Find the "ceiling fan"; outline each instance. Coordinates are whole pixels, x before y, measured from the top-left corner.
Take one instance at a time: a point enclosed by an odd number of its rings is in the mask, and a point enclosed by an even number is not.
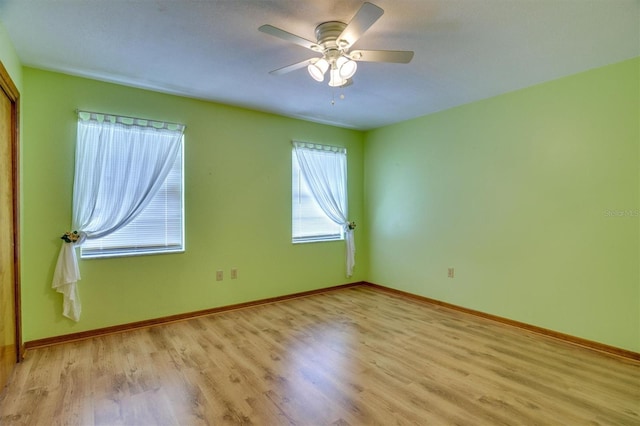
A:
[[[401,63],[409,63],[414,55],[414,51],[368,50],[349,50],[358,40],[384,13],[383,9],[366,1],[348,24],[337,21],[330,21],[319,24],[315,29],[316,41],[311,41],[270,25],[259,26],[259,31],[301,46],[321,54],[321,56],[308,59],[271,71],[270,74],[281,75],[305,67],[313,79],[319,82],[324,81],[325,74],[329,71],[329,86],[336,87],[342,87],[351,84],[353,76],[357,69],[357,61]]]

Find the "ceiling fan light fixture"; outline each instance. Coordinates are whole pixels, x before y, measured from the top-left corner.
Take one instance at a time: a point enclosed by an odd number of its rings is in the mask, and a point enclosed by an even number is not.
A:
[[[330,70],[330,80],[328,84],[328,85],[332,87],[340,87],[346,84],[348,79],[344,79],[340,74],[339,69],[335,68]]]
[[[321,82],[324,80],[324,75],[329,67],[329,63],[323,58],[321,58],[316,61],[309,64],[307,68],[309,73],[314,80]]]
[[[355,73],[357,69],[357,62],[344,56],[342,56],[337,60],[336,65],[339,71],[339,74],[342,79],[347,80],[352,77]]]

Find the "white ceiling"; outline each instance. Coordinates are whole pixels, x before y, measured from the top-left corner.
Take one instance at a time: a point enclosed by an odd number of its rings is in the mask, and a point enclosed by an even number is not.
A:
[[[352,86],[336,90],[312,80],[304,68],[279,77],[267,72],[314,56],[312,51],[257,31],[259,26],[267,23],[313,41],[316,24],[336,19],[348,23],[363,2],[357,0],[0,0],[0,17],[24,65],[164,92],[229,104],[349,128],[370,129],[456,106],[640,55],[640,0],[369,0],[386,11],[353,47],[360,49],[414,50],[416,55],[410,64],[360,63]]]

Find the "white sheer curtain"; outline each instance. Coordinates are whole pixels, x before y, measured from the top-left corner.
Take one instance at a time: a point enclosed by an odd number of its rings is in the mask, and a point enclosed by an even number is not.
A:
[[[337,224],[343,226],[345,232],[346,250],[346,270],[348,278],[352,276],[355,263],[355,245],[354,232],[348,219],[347,174],[346,148],[314,144],[294,141],[293,144],[296,157],[303,177],[307,183],[317,203],[328,217]]]
[[[59,255],[52,286],[64,296],[63,315],[76,321],[80,319],[81,307],[77,286],[80,275],[75,250],[84,240],[103,237],[125,226],[141,212],[161,187],[181,150],[181,143],[184,126],[153,121],[85,112],[80,111],[78,115],[77,141],[73,197],[73,230],[78,231],[79,239],[74,243],[63,242]]]

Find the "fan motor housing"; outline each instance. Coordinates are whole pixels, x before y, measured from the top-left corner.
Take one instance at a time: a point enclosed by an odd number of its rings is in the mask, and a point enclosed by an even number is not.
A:
[[[316,27],[315,32],[317,43],[326,50],[329,49],[338,49],[342,47],[338,45],[338,38],[346,27],[347,24],[337,21],[329,21],[320,24]]]

